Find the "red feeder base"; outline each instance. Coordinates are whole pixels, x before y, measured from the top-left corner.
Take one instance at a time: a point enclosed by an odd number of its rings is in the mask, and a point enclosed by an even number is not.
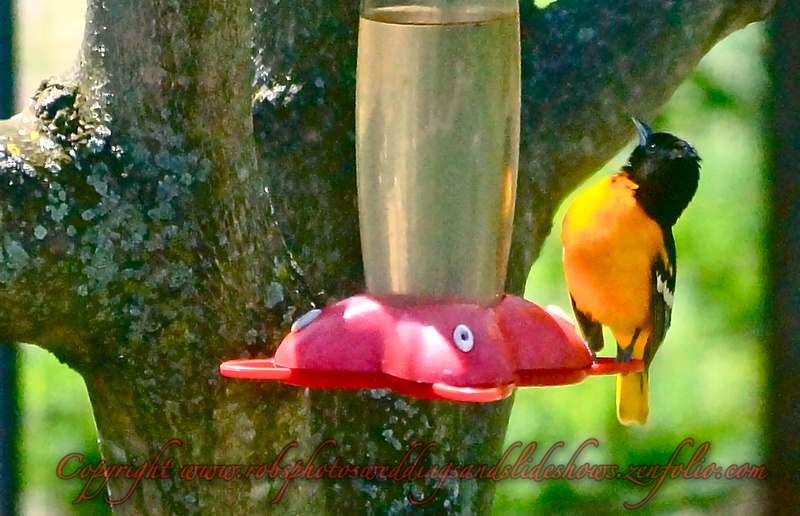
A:
[[[504,295],[495,306],[487,307],[463,303],[410,304],[407,298],[395,297],[378,299],[361,295],[347,299],[301,317],[279,347],[273,359],[243,359],[224,362],[219,369],[223,376],[248,379],[279,380],[292,385],[330,389],[387,389],[421,399],[480,402],[492,402],[509,396],[515,387],[559,385],[581,382],[588,375],[628,373],[642,370],[643,364],[638,360],[620,364],[609,358],[595,359],[570,322],[562,316],[516,296]]]

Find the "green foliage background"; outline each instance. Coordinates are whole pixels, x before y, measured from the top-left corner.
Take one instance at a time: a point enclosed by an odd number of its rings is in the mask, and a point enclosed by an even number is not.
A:
[[[585,439],[598,439],[599,447],[585,447],[576,464],[616,464],[624,474],[628,464],[666,464],[682,440],[693,437],[696,446],[679,454],[677,461],[685,464],[701,442],[710,442],[703,465],[763,464],[763,371],[760,313],[764,293],[762,232],[764,216],[762,179],[763,155],[759,126],[767,79],[762,57],[766,43],[762,24],[754,24],[719,43],[652,121],[654,128],[672,132],[693,143],[703,159],[699,192],[675,228],[679,269],[673,325],[651,369],[651,417],[646,427],[623,427],[615,421],[613,377],[593,378],[574,386],[518,390],[506,442],[538,443],[531,466],[537,464],[552,445],[563,440],[564,445],[552,454],[547,464],[565,464]],[[78,451],[94,464],[100,461],[88,397],[81,378],[40,348],[22,345],[23,514],[103,514],[108,508],[98,502],[71,504],[84,485],[56,477],[56,467],[63,456]],[[498,483],[494,514],[608,514],[623,511],[623,502],[638,504],[652,490],[620,478],[603,480],[504,480]],[[82,30],[84,0],[32,0],[18,3],[18,48],[23,102],[42,78],[65,71],[75,55]],[[637,514],[751,514],[759,512],[762,483],[756,480],[667,480]],[[542,305],[553,304],[570,311],[560,265],[561,249],[558,237],[563,206],[544,249],[529,278],[527,296]],[[632,149],[631,144],[586,184],[618,170]],[[613,341],[608,333],[606,354],[613,353]],[[53,38],[64,38],[64,44],[54,44]]]

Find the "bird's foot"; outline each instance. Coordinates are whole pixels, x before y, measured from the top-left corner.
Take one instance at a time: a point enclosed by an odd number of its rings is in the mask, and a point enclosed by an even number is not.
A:
[[[631,345],[624,349],[618,346],[618,351],[615,360],[618,363],[628,363],[632,359],[633,355],[633,346]]]

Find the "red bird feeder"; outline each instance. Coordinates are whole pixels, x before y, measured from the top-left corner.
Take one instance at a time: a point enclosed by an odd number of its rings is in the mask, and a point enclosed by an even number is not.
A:
[[[230,377],[282,381],[289,384],[316,388],[387,389],[416,398],[476,402],[491,402],[507,397],[515,387],[569,384],[581,381],[588,375],[624,373],[642,369],[642,362],[617,363],[610,359],[595,359],[569,321],[519,297],[505,294],[496,306],[490,307],[458,302],[416,305],[403,298],[382,300],[363,295],[352,297],[302,317],[280,345],[274,358],[231,360],[220,365],[222,374]]]
[[[279,381],[294,385],[328,389],[386,389],[422,399],[489,402],[507,397],[517,386],[539,386],[575,383],[589,375],[626,373],[643,369],[641,361],[622,363],[595,358],[566,317],[503,291],[510,243],[518,164],[520,76],[518,4],[516,0],[478,0],[453,3],[448,0],[419,0],[418,5],[388,0],[363,0],[359,37],[356,106],[358,184],[361,237],[368,295],[355,296],[299,318],[272,358],[230,360],[220,365],[222,376]]]

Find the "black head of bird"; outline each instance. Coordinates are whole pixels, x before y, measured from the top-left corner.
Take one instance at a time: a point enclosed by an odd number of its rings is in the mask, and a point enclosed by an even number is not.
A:
[[[632,181],[637,184],[636,200],[649,216],[664,227],[672,227],[693,197],[697,189],[699,179],[700,159],[694,147],[689,143],[669,133],[656,132],[644,123],[634,118],[640,141],[634,150],[623,170]]]

